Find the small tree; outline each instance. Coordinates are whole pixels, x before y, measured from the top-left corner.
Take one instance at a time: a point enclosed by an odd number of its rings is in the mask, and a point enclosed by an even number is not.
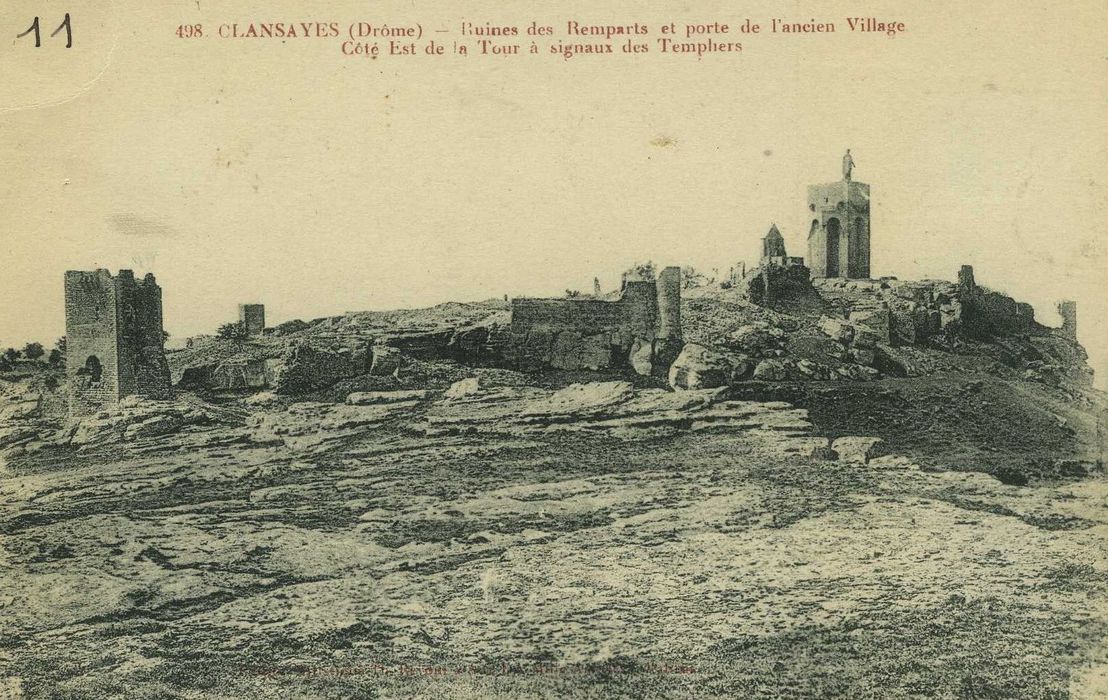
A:
[[[57,367],[65,365],[67,354],[67,341],[66,336],[61,336],[55,341],[54,348],[49,354],[48,361],[53,367]]]
[[[221,325],[217,332],[217,337],[225,339],[240,340],[246,338],[246,330],[244,325],[240,322],[234,322]]]
[[[564,291],[567,298],[576,298],[580,296],[580,290],[575,290],[568,289]]]
[[[14,348],[9,347],[4,351],[3,356],[6,361],[10,364],[14,364],[16,360],[20,359],[21,352]]]
[[[650,281],[656,279],[656,269],[653,261],[645,261],[647,262],[637,263],[623,273],[623,280],[641,280]]]
[[[40,359],[46,353],[43,347],[40,343],[34,342],[30,342],[25,345],[22,352],[27,359],[34,361]]]
[[[709,283],[708,278],[704,274],[699,272],[694,268],[690,266],[686,266],[681,269],[682,279],[682,287],[688,289],[703,286]]]

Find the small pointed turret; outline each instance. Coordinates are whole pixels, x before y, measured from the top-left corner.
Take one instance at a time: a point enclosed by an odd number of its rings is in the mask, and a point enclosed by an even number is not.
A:
[[[763,239],[762,258],[773,258],[778,257],[783,258],[787,256],[785,245],[783,237],[775,223],[774,223]]]

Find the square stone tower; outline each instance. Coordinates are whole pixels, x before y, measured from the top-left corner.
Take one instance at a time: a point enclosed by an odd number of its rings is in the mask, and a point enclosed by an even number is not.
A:
[[[870,278],[870,189],[869,184],[845,179],[839,182],[808,186],[808,218],[810,222],[808,238],[808,263],[813,277]]]
[[[265,308],[263,304],[252,303],[254,304],[239,304],[239,321],[242,325],[247,336],[250,337],[263,335],[265,327]]]
[[[65,277],[66,345],[70,416],[84,415],[115,405],[124,396],[137,395],[158,399],[169,398],[171,394],[169,372],[164,352],[161,290],[151,273],[136,281],[132,270],[121,270],[114,278],[107,269],[93,271],[66,271]]]

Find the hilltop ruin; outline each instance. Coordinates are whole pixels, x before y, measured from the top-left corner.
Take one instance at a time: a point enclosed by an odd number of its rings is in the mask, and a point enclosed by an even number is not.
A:
[[[162,321],[162,293],[152,273],[137,281],[132,270],[121,270],[114,278],[106,269],[92,271],[68,271],[65,275],[65,296],[69,413],[74,416],[93,413],[102,408],[116,405],[123,397],[134,395],[157,399],[168,398],[170,394],[169,372],[164,351],[164,335]]]
[[[65,275],[71,416],[88,414],[130,395],[168,397],[170,378],[180,388],[216,391],[271,391],[292,396],[348,385],[374,389],[404,383],[405,372],[433,373],[427,362],[535,373],[584,371],[641,376],[680,390],[754,381],[869,381],[883,377],[919,376],[963,365],[958,353],[987,357],[1020,377],[1088,385],[1092,376],[1076,336],[1076,302],[1059,303],[1064,326],[1055,330],[1037,323],[1032,306],[977,285],[972,266],[962,266],[955,281],[870,279],[870,185],[852,179],[853,159],[846,155],[841,180],[808,188],[808,258],[789,256],[781,229],[773,223],[761,241],[757,265],[736,267],[727,281],[708,284],[672,265],[655,275],[652,264],[625,273],[619,291],[603,294],[596,278],[591,296],[572,292],[561,298],[521,297],[407,312],[362,312],[266,328],[265,307],[259,303],[240,304],[235,337],[193,337],[167,361],[162,346],[161,291],[151,274],[138,281],[128,269],[113,278],[105,269]]]
[[[517,298],[512,301],[509,342],[505,355],[511,365],[527,370],[550,368],[570,370],[581,369],[614,369],[632,366],[642,374],[650,374],[655,367],[668,367],[681,344],[681,270],[675,266],[663,269],[656,279],[625,279],[618,299],[613,301],[593,298],[573,298],[551,299]]]

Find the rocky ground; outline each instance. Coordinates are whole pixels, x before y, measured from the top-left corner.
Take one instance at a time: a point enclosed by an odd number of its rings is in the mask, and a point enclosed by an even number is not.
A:
[[[508,308],[502,300],[288,322],[259,339],[199,338],[168,357],[177,396],[170,402],[126,398],[115,408],[68,422],[62,370],[47,368],[0,374],[0,698],[696,697],[993,698],[1108,698],[1108,481],[1104,471],[1106,398],[1092,387],[1083,349],[1070,337],[1034,322],[1026,304],[961,284],[888,280],[823,281],[753,303],[747,291],[718,284],[685,291],[681,318],[686,343],[664,377],[632,349],[629,368],[596,373],[568,361],[562,370],[527,375],[496,361]]]
[[[40,424],[43,434],[8,451],[0,499],[0,697],[58,698],[637,697],[1102,697],[1108,687],[1108,486],[1102,472],[1030,477],[1021,486],[978,471],[950,471],[916,458],[904,436],[889,428],[882,443],[828,419],[817,401],[812,410],[720,389],[672,393],[619,381],[545,388],[470,381],[442,390],[355,393],[339,404],[263,394],[217,405],[183,393],[172,405],[136,401],[65,430]],[[1070,433],[1047,434],[1042,453],[1096,444],[1079,405],[1067,414]],[[988,413],[998,386],[965,392],[967,405]],[[874,391],[927,392],[914,379],[867,383]],[[18,394],[11,409],[30,421],[35,409]],[[996,456],[1014,458],[1030,449],[1027,439]]]

